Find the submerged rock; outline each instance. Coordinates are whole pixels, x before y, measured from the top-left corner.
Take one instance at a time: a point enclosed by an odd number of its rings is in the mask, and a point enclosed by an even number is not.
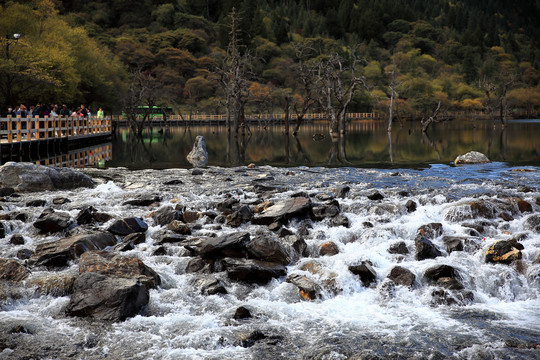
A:
[[[473,151],[472,151],[463,155],[459,155],[455,160],[454,163],[455,165],[462,164],[474,164],[489,163],[490,161],[487,157],[487,156],[479,152]]]
[[[94,187],[95,183],[89,176],[71,168],[57,168],[21,162],[8,162],[0,167],[0,186],[13,188],[16,192],[30,192],[65,189],[72,189],[80,187]]]
[[[203,136],[197,136],[195,142],[191,151],[186,157],[189,162],[195,167],[205,167],[208,161],[208,154],[206,148],[205,140]]]

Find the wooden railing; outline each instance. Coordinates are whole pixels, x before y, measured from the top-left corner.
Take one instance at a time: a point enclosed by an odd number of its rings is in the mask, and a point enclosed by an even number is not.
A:
[[[225,122],[227,118],[227,115],[219,114],[193,114],[191,115],[187,114],[182,116],[178,115],[169,115],[166,117],[168,121],[214,121],[218,122],[222,121]],[[252,114],[246,115],[246,119],[251,121],[262,120],[284,120],[286,114],[282,113],[276,113],[274,114]],[[378,119],[378,113],[347,113],[347,119]],[[304,116],[304,120],[320,120],[326,119],[326,115],[322,113],[309,113]],[[164,117],[160,115],[150,115],[150,121],[163,121]],[[121,115],[113,118],[121,121],[125,121],[128,119]],[[290,114],[290,120],[292,121],[296,120],[296,116],[294,114]]]
[[[8,116],[7,118],[0,118],[0,141],[10,143],[26,141],[33,141],[68,138],[77,138],[90,137],[109,134],[111,133],[111,122],[110,118],[105,118],[89,117],[85,118],[79,117],[53,117],[35,118],[29,117],[25,118]]]

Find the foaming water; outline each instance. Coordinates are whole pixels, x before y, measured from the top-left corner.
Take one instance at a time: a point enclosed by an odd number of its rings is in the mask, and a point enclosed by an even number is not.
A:
[[[3,302],[0,309],[0,328],[4,335],[0,357],[15,359],[27,354],[43,358],[224,359],[298,359],[429,358],[482,359],[533,358],[540,350],[540,286],[537,280],[540,265],[533,263],[540,253],[540,235],[525,224],[531,213],[514,212],[510,220],[473,216],[468,204],[473,201],[495,202],[518,196],[533,205],[533,213],[540,214],[540,168],[509,168],[500,162],[485,165],[462,167],[438,165],[423,170],[405,169],[392,170],[259,167],[255,169],[208,168],[200,178],[180,169],[130,172],[124,168],[90,172],[104,180],[94,189],[39,194],[50,203],[56,197],[67,197],[72,201],[58,208],[75,217],[81,207],[91,205],[98,210],[118,217],[139,216],[150,224],[146,241],[124,254],[137,257],[160,274],[163,285],[150,291],[150,302],[142,313],[121,323],[103,324],[63,315],[70,298],[41,295],[31,289],[17,298]],[[257,199],[254,183],[278,187],[274,200],[285,199],[298,192],[305,192],[317,203],[316,194],[335,194],[337,189],[348,185],[350,192],[338,201],[351,226],[332,226],[329,221],[308,222],[311,227],[305,239],[309,255],[287,266],[287,274],[302,274],[321,286],[321,299],[306,301],[299,296],[297,287],[280,277],[261,287],[230,281],[224,272],[213,274],[226,286],[227,294],[203,295],[194,283],[200,275],[186,273],[185,268],[190,259],[180,246],[170,245],[167,255],[153,255],[161,227],[153,224],[149,214],[157,209],[122,205],[125,201],[142,195],[157,194],[162,198],[160,206],[181,204],[187,208],[200,211],[215,210],[215,205],[231,194],[247,204]],[[473,295],[471,300],[451,305],[442,305],[434,300],[434,291],[439,290],[423,277],[427,269],[442,264],[454,267],[464,288]],[[415,259],[414,241],[418,228],[429,223],[441,223],[444,236],[460,236],[468,239],[464,251],[447,252],[441,235],[431,240],[443,252],[441,257],[419,261]],[[508,239],[521,233],[522,266],[485,264],[485,251],[495,240]],[[20,232],[27,242],[23,247],[0,243],[1,257],[12,257],[19,249],[58,239],[61,235],[42,236],[28,223],[11,221],[11,233]],[[218,231],[205,219],[199,219],[200,229],[192,237],[247,231],[253,235],[263,233],[260,226],[245,224],[236,229],[225,226]],[[393,286],[387,276],[397,264],[416,275],[413,287]],[[347,267],[369,261],[376,273],[376,280],[367,288]],[[7,204],[4,212],[24,210],[35,220],[41,210],[25,207],[23,202]],[[337,245],[339,253],[333,256],[318,256],[318,248],[329,240]],[[264,339],[247,348],[242,341],[253,331],[263,332]],[[248,308],[254,317],[244,320],[234,320],[234,311],[241,306]],[[389,246],[402,241],[410,252],[401,255],[388,253]],[[480,236],[472,235],[468,222],[484,228]],[[409,212],[404,204],[410,199],[417,204],[416,211]],[[21,325],[28,333],[11,334],[9,329]],[[302,222],[294,220],[287,227],[295,233]],[[377,190],[385,198],[375,201],[367,198]],[[180,179],[183,183],[176,186],[163,185],[170,179]],[[76,270],[78,264],[72,263],[66,271]],[[105,229],[113,220],[99,226]],[[306,265],[319,270],[309,272]]]

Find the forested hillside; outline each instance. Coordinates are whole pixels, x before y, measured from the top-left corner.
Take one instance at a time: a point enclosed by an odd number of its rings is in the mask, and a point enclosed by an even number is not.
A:
[[[122,112],[130,93],[146,86],[154,95],[147,103],[160,106],[171,106],[178,112],[225,113],[231,96],[222,80],[231,64],[231,12],[235,9],[235,45],[243,64],[242,100],[247,114],[282,110],[287,106],[298,111],[311,100],[308,111],[326,110],[319,98],[307,92],[307,80],[313,91],[323,78],[306,80],[303,75],[316,72],[322,61],[329,63],[334,54],[349,71],[338,74],[345,85],[355,79],[361,79],[354,90],[346,111],[387,111],[391,97],[399,113],[431,113],[438,102],[448,110],[510,110],[518,108],[530,111],[539,107],[540,34],[538,1],[488,0],[484,1],[402,0],[304,0],[300,1],[202,0],[101,0],[93,1],[71,0],[3,1],[0,10],[0,32],[6,35],[3,45],[0,67],[1,106],[14,105],[19,102],[67,102],[103,106],[109,112]],[[16,41],[9,37],[16,33],[22,36]]]

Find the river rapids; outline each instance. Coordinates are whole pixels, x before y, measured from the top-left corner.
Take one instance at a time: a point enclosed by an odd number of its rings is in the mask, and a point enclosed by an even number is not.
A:
[[[25,194],[2,203],[2,214],[21,210],[28,214],[28,221],[10,220],[8,233],[0,242],[0,258],[15,258],[17,251],[65,237],[62,233],[42,235],[32,224],[44,209],[24,206],[28,201],[38,199],[75,217],[81,208],[89,205],[116,218],[135,216],[143,219],[149,226],[145,241],[123,254],[136,257],[160,274],[161,286],[150,290],[150,302],[139,314],[122,322],[108,323],[64,315],[71,296],[42,295],[30,287],[21,287],[21,295],[0,301],[0,359],[412,359],[519,359],[540,357],[540,264],[534,263],[540,255],[540,227],[530,226],[530,218],[540,214],[540,169],[536,167],[510,167],[503,163],[464,166],[434,165],[426,169],[288,168],[265,167],[205,168],[199,176],[186,169],[146,170],[133,171],[124,168],[84,169],[98,184],[95,188]],[[309,254],[287,265],[287,273],[304,275],[321,286],[321,297],[314,300],[303,300],[296,286],[280,277],[264,285],[253,285],[231,280],[224,272],[214,274],[225,286],[227,294],[203,295],[192,283],[197,274],[185,272],[190,257],[181,244],[167,244],[165,254],[155,255],[156,237],[162,227],[153,223],[150,213],[163,206],[180,204],[190,211],[216,211],[215,204],[234,196],[243,204],[254,205],[260,197],[256,184],[280,190],[265,196],[276,202],[304,192],[314,202],[335,197],[350,226],[337,226],[329,221],[293,220],[285,226],[294,234],[307,224],[309,229],[304,237]],[[444,263],[458,270],[464,289],[471,295],[467,301],[440,302],[433,296],[440,288],[424,281],[425,270]],[[487,218],[473,214],[467,204],[473,201],[496,202],[510,198],[519,198],[532,205],[532,211],[515,211],[511,216]],[[431,240],[443,255],[421,261],[415,260],[415,237],[420,226],[431,223],[442,223],[442,235]],[[192,237],[219,235],[243,231],[258,235],[268,227],[247,222],[236,228],[216,223],[205,215],[192,225]],[[522,258],[511,264],[485,263],[487,248],[496,241],[516,237],[523,246]],[[389,286],[388,274],[397,264],[415,274],[414,286]],[[347,267],[369,261],[376,274],[376,280],[366,287]],[[470,239],[464,250],[448,252],[442,240],[445,235]],[[160,203],[149,206],[122,205],[125,201],[141,196],[160,196]],[[318,248],[327,241],[335,243],[339,252],[332,256],[319,256]],[[30,269],[33,273],[50,271],[77,273],[77,261],[61,269]],[[405,242],[408,253],[397,254],[388,252],[390,245]],[[235,310],[242,306],[250,310],[252,318],[234,319]],[[12,245],[7,240],[14,234],[22,234],[24,245]],[[345,187],[351,188],[346,195],[337,199],[336,192]],[[71,201],[54,206],[53,199],[64,197]],[[308,262],[316,265],[318,272],[305,271]],[[411,199],[417,208],[410,212],[405,205]],[[369,198],[376,192],[383,196],[376,201]],[[112,220],[98,226],[106,230]]]

